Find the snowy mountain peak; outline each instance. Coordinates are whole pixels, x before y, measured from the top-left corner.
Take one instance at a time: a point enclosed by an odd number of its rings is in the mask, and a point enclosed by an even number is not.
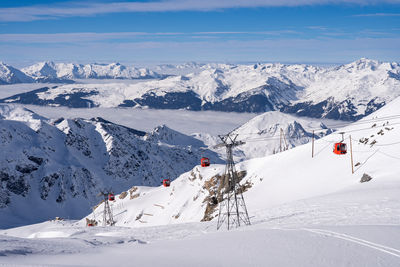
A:
[[[29,83],[33,82],[33,79],[25,74],[19,70],[13,67],[2,62],[0,62],[0,85],[3,84],[25,83]]]
[[[45,79],[92,79],[128,79],[151,78],[160,78],[161,76],[147,69],[138,69],[134,67],[129,67],[122,65],[119,63],[101,64],[97,63],[82,65],[83,64],[65,63],[41,62],[25,68],[22,70],[33,77],[42,81]]]
[[[312,130],[316,130],[315,138],[319,138],[332,132],[332,130],[327,128],[321,121],[313,119],[301,118],[275,111],[271,111],[260,115],[254,118],[233,131],[233,133],[238,134],[240,140],[247,142],[238,148],[237,159],[241,160],[250,158],[261,157],[289,149],[299,145],[305,144],[311,141],[312,135]]]
[[[152,131],[145,136],[146,140],[153,142],[158,142],[170,145],[185,146],[197,147],[197,148],[205,146],[203,142],[190,136],[185,135],[172,129],[171,129],[165,125],[161,125],[152,130]]]
[[[47,119],[25,108],[19,106],[11,105],[0,105],[0,119],[6,120],[17,121],[25,123],[27,126],[36,131],[40,129],[42,125],[42,122],[48,121]]]
[[[43,77],[56,78],[57,76],[56,66],[54,62],[50,61],[43,61],[45,62],[40,62],[31,66],[22,69],[27,75],[35,77]]]
[[[365,69],[369,69],[373,71],[381,65],[382,64],[378,61],[365,58],[362,58],[358,60],[349,64],[344,65],[346,69],[350,70],[351,69],[357,70],[359,71]]]

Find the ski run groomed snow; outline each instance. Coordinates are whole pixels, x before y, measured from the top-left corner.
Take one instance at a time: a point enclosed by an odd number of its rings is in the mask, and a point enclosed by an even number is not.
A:
[[[343,127],[337,127],[335,132],[319,138],[314,144],[314,158],[311,157],[312,149],[310,142],[273,155],[241,161],[236,167],[238,171],[246,171],[246,175],[241,182],[251,184],[244,196],[252,225],[227,231],[224,227],[217,232],[215,217],[218,213],[218,207],[208,215],[213,220],[200,222],[205,216],[208,192],[207,181],[224,172],[224,165],[214,164],[206,168],[196,166],[173,181],[170,187],[156,187],[136,186],[119,193],[111,204],[116,223],[113,227],[86,227],[86,218],[101,221],[102,204],[81,220],[56,220],[0,231],[0,265],[7,266],[241,266],[400,266],[400,163],[400,98],[396,98],[379,110],[361,120]],[[345,132],[345,141],[349,147],[351,134],[353,155],[354,174],[352,173],[351,154],[336,155],[331,152],[333,144],[341,140],[340,132]],[[40,115],[31,115],[31,127],[38,127],[35,123],[41,120]],[[365,173],[373,179],[363,183],[359,182]],[[246,134],[254,133],[251,129]],[[13,119],[18,119],[18,113]]]

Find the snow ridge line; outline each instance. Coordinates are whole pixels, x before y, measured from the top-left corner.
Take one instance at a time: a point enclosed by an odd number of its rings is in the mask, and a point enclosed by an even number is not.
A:
[[[394,248],[379,244],[375,243],[362,239],[358,238],[348,235],[335,232],[321,229],[313,229],[303,228],[302,230],[308,231],[314,233],[327,236],[345,240],[348,241],[362,245],[394,256],[400,258],[400,250]]]

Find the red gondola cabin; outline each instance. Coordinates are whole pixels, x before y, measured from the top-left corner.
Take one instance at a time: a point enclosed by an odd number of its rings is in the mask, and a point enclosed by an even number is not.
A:
[[[209,158],[204,157],[202,158],[201,159],[201,165],[202,167],[206,167],[210,166],[210,162]]]
[[[164,187],[169,187],[170,185],[170,179],[163,179],[163,181],[162,182]]]
[[[114,201],[115,199],[115,198],[114,194],[110,193],[108,196],[108,200],[110,201]]]
[[[342,155],[347,153],[347,147],[345,143],[341,143],[342,142],[338,143],[335,143],[333,149],[333,151],[335,154]]]

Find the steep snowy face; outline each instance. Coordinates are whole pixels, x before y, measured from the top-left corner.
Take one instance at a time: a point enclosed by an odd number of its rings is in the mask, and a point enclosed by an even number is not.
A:
[[[58,67],[56,63],[50,61],[46,61],[44,62],[40,62],[22,69],[23,72],[34,79],[35,82],[52,83],[73,83],[73,81],[64,77],[59,77],[57,71]]]
[[[1,226],[23,224],[25,220],[31,223],[57,216],[72,217],[76,218],[82,216],[88,212],[90,207],[98,201],[96,197],[101,189],[111,189],[116,193],[135,185],[158,186],[164,177],[172,180],[200,163],[199,147],[205,145],[198,142],[191,142],[191,146],[186,144],[174,145],[147,140],[145,133],[109,122],[100,118],[95,118],[91,120],[75,119],[60,119],[52,122],[25,109],[4,105],[0,105],[0,148],[2,152],[0,158],[0,173],[1,185],[0,214],[8,217],[7,221],[2,221]],[[25,211],[37,206],[44,211],[30,219],[29,212],[24,215]],[[164,127],[164,135],[171,136],[183,135]],[[187,141],[192,138],[186,137]]]
[[[2,62],[0,62],[0,85],[3,84],[25,83],[29,83],[33,82],[33,79],[17,69]]]
[[[47,119],[25,108],[23,108],[19,106],[9,105],[0,105],[0,119],[4,120],[19,121],[25,124],[35,131],[40,129],[42,122],[47,121]]]
[[[56,66],[54,62],[46,61],[45,62],[41,62],[31,66],[22,69],[26,74],[31,76],[38,77],[43,77],[56,78],[57,76]]]
[[[118,63],[104,64],[89,64],[83,65],[81,64],[65,63],[42,62],[22,69],[22,71],[40,81],[44,82],[58,79],[61,81],[66,81],[76,79],[136,79],[157,78],[161,78],[162,76],[148,69],[140,69],[133,67],[127,67]]]
[[[185,135],[179,132],[173,130],[164,125],[156,127],[153,131],[152,131],[147,134],[145,138],[146,140],[154,142],[158,142],[170,145],[200,147],[205,144],[201,141],[197,139],[190,136]]]
[[[238,134],[238,139],[247,143],[236,148],[236,156],[237,160],[247,159],[257,157],[262,157],[284,151],[292,148],[296,146],[305,144],[311,141],[313,135],[313,131],[315,131],[314,138],[318,139],[332,132],[325,124],[320,121],[313,119],[307,119],[286,114],[277,111],[267,112],[256,117],[233,131],[232,134]]]

